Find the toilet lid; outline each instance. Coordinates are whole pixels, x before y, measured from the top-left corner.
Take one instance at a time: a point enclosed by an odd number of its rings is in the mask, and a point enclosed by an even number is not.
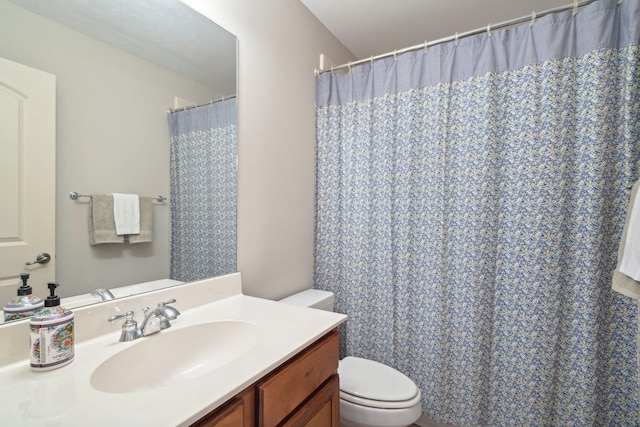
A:
[[[419,391],[414,382],[402,373],[386,365],[370,360],[350,356],[340,360],[338,372],[340,379],[340,391],[359,398],[385,402],[401,402],[414,400]]]

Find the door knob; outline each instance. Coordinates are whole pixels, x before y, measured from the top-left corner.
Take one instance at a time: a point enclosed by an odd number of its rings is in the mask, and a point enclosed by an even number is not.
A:
[[[41,253],[39,254],[38,254],[35,261],[30,262],[26,262],[25,265],[43,264],[47,264],[51,259],[51,256],[47,253]]]

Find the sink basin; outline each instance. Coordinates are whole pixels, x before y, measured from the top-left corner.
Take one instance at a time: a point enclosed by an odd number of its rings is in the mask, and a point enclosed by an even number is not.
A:
[[[233,320],[212,322],[194,325],[179,329],[166,329],[157,334],[140,339],[133,345],[112,356],[96,368],[90,379],[91,386],[98,390],[109,393],[128,393],[170,386],[178,382],[191,379],[220,368],[250,350],[258,341],[261,329],[253,323]]]

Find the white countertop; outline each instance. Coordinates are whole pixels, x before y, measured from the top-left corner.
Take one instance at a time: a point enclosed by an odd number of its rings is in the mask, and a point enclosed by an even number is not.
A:
[[[246,388],[335,327],[347,319],[345,315],[279,303],[236,293],[202,305],[186,308],[180,307],[180,299],[175,305],[182,313],[167,332],[173,331],[195,324],[224,320],[240,320],[255,323],[261,330],[260,338],[251,349],[231,362],[207,374],[172,385],[149,390],[122,394],[100,392],[90,385],[91,374],[103,362],[116,353],[143,340],[154,340],[156,334],[128,343],[119,342],[120,322],[111,332],[83,341],[75,345],[75,359],[70,365],[50,371],[36,372],[31,370],[27,359],[0,367],[0,424],[8,426],[143,426],[187,426]],[[137,361],[143,365],[153,364],[153,354],[149,354],[149,358]],[[76,329],[82,328],[83,317],[76,312]],[[179,352],[180,348],[166,348],[167,352]],[[167,295],[166,291],[159,296],[158,303]],[[127,375],[127,372],[114,372],[113,375]],[[129,305],[137,303],[135,299],[128,299]],[[152,293],[147,295],[146,300],[154,297]]]

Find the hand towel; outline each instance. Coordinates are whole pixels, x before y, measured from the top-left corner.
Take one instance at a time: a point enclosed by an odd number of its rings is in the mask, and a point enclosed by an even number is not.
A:
[[[139,201],[140,211],[140,234],[132,234],[128,236],[128,241],[132,244],[137,243],[150,242],[152,241],[153,215],[153,197],[140,197]]]
[[[93,194],[91,198],[89,213],[89,236],[90,244],[93,245],[108,243],[124,243],[124,237],[116,235],[115,225],[113,215],[113,197],[109,194]]]
[[[113,197],[113,207],[116,235],[139,234],[140,232],[140,217],[139,196],[135,194],[112,193]]]
[[[635,206],[637,198],[636,197],[640,182],[640,180],[633,185],[631,191],[627,214],[618,251],[617,267],[613,274],[612,285],[612,289],[622,294],[630,297],[636,299],[640,298],[640,283],[632,277],[634,273],[639,271],[640,261],[637,257],[640,253],[638,238],[638,234],[640,230],[640,206]]]

